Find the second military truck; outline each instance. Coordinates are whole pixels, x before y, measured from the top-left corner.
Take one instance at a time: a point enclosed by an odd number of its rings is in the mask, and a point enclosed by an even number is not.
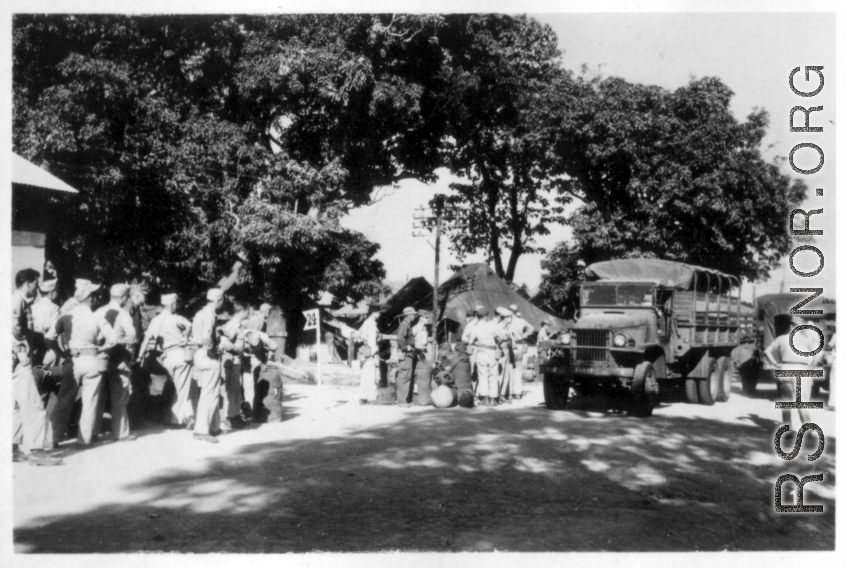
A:
[[[740,282],[737,278],[717,271],[683,263],[652,259],[623,259],[592,264],[585,269],[585,278],[580,291],[580,307],[575,325],[556,342],[548,342],[538,347],[549,355],[543,364],[545,404],[549,409],[563,409],[567,403],[570,387],[587,396],[603,393],[628,399],[629,412],[637,416],[650,416],[662,383],[684,380],[687,402],[710,405],[728,399],[731,392],[733,368],[730,356],[739,341]]]

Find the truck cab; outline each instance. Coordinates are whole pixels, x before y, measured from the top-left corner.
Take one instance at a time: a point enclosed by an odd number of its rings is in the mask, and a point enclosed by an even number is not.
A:
[[[631,414],[650,416],[661,384],[674,380],[684,380],[688,401],[709,404],[728,399],[731,391],[732,367],[729,355],[738,342],[739,311],[740,301],[732,292],[738,280],[713,270],[673,262],[650,259],[627,259],[594,264],[586,268],[586,280],[580,288],[580,304],[575,325],[558,345],[548,345],[549,358],[545,369],[545,395],[548,408],[563,408],[567,399],[566,385],[587,396],[603,393],[629,399]]]

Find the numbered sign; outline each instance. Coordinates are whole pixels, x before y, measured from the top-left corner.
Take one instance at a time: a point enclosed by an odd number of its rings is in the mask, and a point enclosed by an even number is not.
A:
[[[311,309],[303,312],[306,322],[304,328],[306,330],[317,329],[319,320],[318,309]]]

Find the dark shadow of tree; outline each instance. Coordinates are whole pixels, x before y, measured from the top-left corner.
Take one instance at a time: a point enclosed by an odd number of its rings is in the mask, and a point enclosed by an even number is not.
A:
[[[574,397],[570,409],[559,413],[536,408],[411,411],[394,425],[319,439],[291,439],[243,446],[236,456],[209,459],[201,473],[174,470],[125,487],[127,501],[68,516],[43,519],[13,532],[18,549],[36,553],[166,551],[193,552],[278,552],[415,550],[420,551],[601,551],[790,550],[831,550],[834,546],[835,439],[827,436],[825,454],[815,463],[805,461],[818,441],[808,435],[802,453],[791,463],[775,458],[772,443],[777,421],[753,415],[741,417],[741,424],[690,417],[653,416],[650,420],[590,411],[595,401]],[[824,515],[774,514],[773,483],[783,472],[803,476],[824,471],[824,482],[807,484],[805,504],[824,504]],[[366,407],[368,412],[399,412],[394,408]]]

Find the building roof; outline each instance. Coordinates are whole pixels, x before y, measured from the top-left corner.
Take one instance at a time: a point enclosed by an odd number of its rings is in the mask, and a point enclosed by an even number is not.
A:
[[[12,182],[15,184],[73,193],[78,193],[76,189],[51,174],[44,169],[30,162],[17,154],[12,153]]]
[[[550,320],[559,330],[567,327],[566,321],[532,304],[501,278],[486,264],[472,264],[461,268],[439,286],[439,301],[438,320],[453,320],[461,330],[476,305],[484,305],[491,315],[496,307],[507,307],[512,304],[516,304],[523,318],[534,327],[538,329],[542,320]],[[380,309],[379,328],[390,332],[397,327],[397,318],[407,306],[420,310],[432,311],[432,287],[424,278],[417,278],[412,280],[402,289],[386,301]]]

